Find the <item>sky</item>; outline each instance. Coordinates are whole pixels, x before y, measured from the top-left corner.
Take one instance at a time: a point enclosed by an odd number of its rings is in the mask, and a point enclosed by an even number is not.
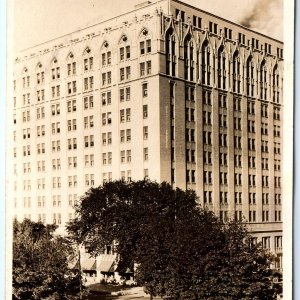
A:
[[[15,52],[25,49],[84,27],[98,23],[104,20],[127,11],[134,7],[135,4],[145,2],[143,0],[49,0],[13,0],[13,11],[11,24],[14,24],[14,46]],[[281,40],[283,39],[283,0],[195,0],[182,0],[182,1],[232,21],[239,23],[272,37]]]

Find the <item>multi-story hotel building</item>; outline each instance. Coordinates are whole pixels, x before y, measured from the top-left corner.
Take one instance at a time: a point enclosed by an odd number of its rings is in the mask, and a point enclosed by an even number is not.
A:
[[[17,219],[29,218],[46,223],[56,223],[61,227],[74,216],[73,204],[88,189],[114,179],[139,180],[146,177],[158,181],[167,181],[183,189],[194,189],[199,197],[200,204],[209,208],[224,220],[228,218],[244,219],[263,246],[280,255],[282,251],[281,190],[283,95],[283,43],[264,35],[176,0],[160,0],[153,3],[148,1],[136,7],[130,12],[28,49],[15,58],[13,99],[9,99],[13,116],[10,149],[12,169],[11,179],[12,201]]]

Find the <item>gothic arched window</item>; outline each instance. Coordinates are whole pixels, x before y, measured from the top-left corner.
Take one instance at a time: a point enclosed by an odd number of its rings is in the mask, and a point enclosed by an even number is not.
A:
[[[238,93],[240,93],[241,79],[240,62],[239,54],[238,51],[236,51],[233,56],[233,92]]]
[[[201,77],[202,81],[202,84],[209,85],[211,84],[211,55],[210,48],[208,42],[209,41],[205,41],[202,47],[202,73]]]

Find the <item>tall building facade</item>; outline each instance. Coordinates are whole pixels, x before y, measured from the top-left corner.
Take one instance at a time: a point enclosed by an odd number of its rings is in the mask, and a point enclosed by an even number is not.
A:
[[[23,51],[15,60],[13,99],[9,100],[13,117],[10,134],[11,176],[9,174],[12,197],[10,202],[18,219],[28,218],[46,223],[55,223],[63,228],[64,224],[74,217],[74,203],[91,187],[114,179],[137,180],[145,178],[160,181],[168,181],[175,187],[196,190],[201,205],[212,210],[223,220],[231,218],[245,221],[258,241],[280,257],[282,252],[282,210],[281,185],[283,101],[283,43],[271,38],[176,0],[163,0],[143,3],[125,14]]]

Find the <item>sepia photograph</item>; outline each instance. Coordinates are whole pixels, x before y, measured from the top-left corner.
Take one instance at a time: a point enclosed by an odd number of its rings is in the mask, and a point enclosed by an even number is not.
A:
[[[21,300],[107,299],[230,300],[292,300],[293,111],[293,1],[285,0],[210,0],[116,0],[111,2],[102,0],[8,0],[7,5],[8,33],[6,119],[6,217],[6,299]]]

